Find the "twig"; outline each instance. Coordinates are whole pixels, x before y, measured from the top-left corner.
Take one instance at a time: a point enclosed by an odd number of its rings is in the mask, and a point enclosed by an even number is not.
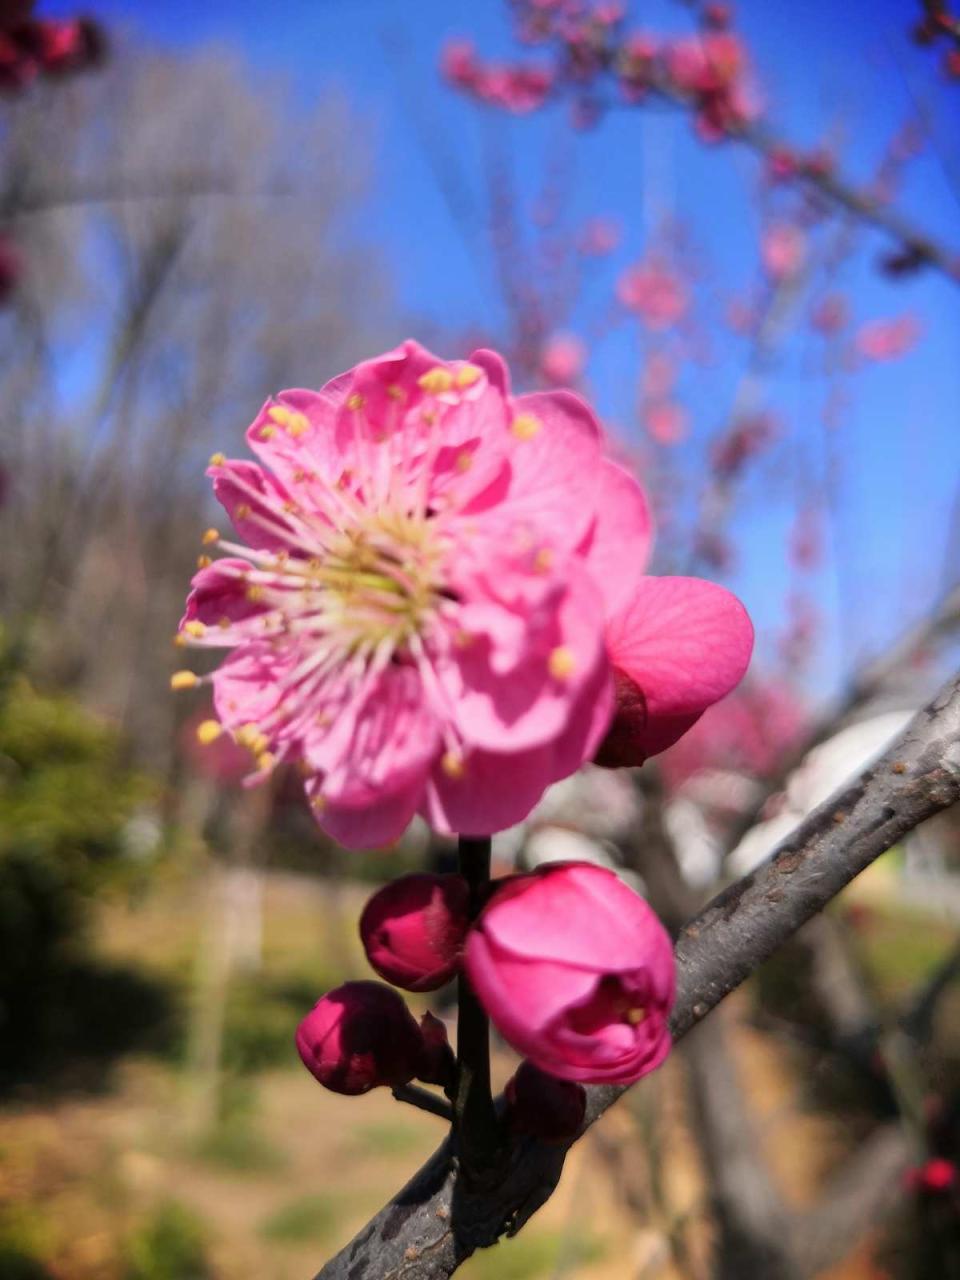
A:
[[[960,800],[960,674],[947,683],[928,707],[919,712],[882,758],[854,782],[808,817],[770,860],[718,896],[682,930],[677,946],[678,992],[670,1029],[678,1040],[877,857],[923,821]],[[514,1234],[551,1195],[562,1172],[564,1149],[526,1140],[509,1148],[500,1180],[485,1191],[474,1190],[460,1173],[453,1143],[446,1141],[405,1188],[317,1275],[319,1280],[447,1280],[474,1250],[494,1244],[504,1234]],[[587,1127],[626,1091],[618,1085],[588,1088]]]
[[[407,1103],[421,1110],[434,1115],[449,1122],[453,1120],[453,1110],[450,1103],[428,1090],[413,1084],[408,1084],[395,1087],[392,1091],[393,1096],[396,1100]]]

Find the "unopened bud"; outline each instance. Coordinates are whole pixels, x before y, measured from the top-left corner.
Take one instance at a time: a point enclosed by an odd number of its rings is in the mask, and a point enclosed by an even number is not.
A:
[[[447,983],[458,970],[463,943],[469,924],[469,888],[461,876],[418,873],[398,878],[374,894],[367,903],[360,920],[360,935],[370,964],[384,979],[409,991],[435,990]]]
[[[367,981],[354,981],[346,983],[324,996],[301,1022],[296,1032],[296,1045],[303,1063],[321,1084],[335,1092],[348,1095],[362,1094],[377,1086],[397,1087],[410,1082],[418,1072],[423,1055],[423,1038],[419,1027],[403,1000],[396,992],[381,984]]]
[[[572,1139],[578,1132],[583,1122],[587,1097],[581,1084],[558,1079],[544,1072],[529,1061],[524,1061],[505,1087],[508,1123],[515,1132],[533,1136],[548,1142],[562,1142]]]

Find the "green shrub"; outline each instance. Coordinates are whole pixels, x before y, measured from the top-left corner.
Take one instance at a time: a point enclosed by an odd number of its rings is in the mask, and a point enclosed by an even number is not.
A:
[[[128,1239],[125,1250],[124,1280],[208,1280],[213,1274],[206,1258],[205,1234],[202,1223],[195,1214],[176,1202],[168,1202],[159,1206],[141,1226]]]

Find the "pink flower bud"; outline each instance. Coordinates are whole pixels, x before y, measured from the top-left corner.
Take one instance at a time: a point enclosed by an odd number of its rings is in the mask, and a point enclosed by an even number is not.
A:
[[[370,965],[386,980],[406,990],[415,991],[436,990],[452,979],[458,970],[463,943],[469,923],[469,888],[461,876],[420,873],[397,878],[368,899],[360,920],[360,934]]]
[[[446,1028],[443,1022],[428,1011],[421,1017],[420,1028],[423,1040],[421,1062],[416,1077],[425,1083],[438,1085],[446,1089],[452,1087],[456,1078],[456,1058],[449,1044]]]
[[[585,1117],[586,1095],[581,1085],[567,1080],[561,1080],[542,1071],[529,1061],[524,1061],[505,1087],[505,1095],[508,1104],[507,1119],[510,1126],[515,1132],[532,1136],[548,1142],[561,1142],[571,1140],[578,1132]]]
[[[673,1001],[675,980],[673,953],[669,937],[650,906],[612,872],[590,863],[552,864],[535,873],[512,878],[493,896],[468,935],[464,959],[469,980],[496,1027],[510,1044],[543,1071],[566,1081],[630,1083],[651,1071],[663,1061],[671,1047],[667,1016]]]
[[[351,981],[323,996],[300,1024],[296,1034],[296,1045],[303,1063],[321,1084],[332,1091],[347,1095],[359,1095],[381,1085],[395,1087],[410,1082],[421,1067],[423,1055],[423,1038],[419,1027],[400,996],[385,985],[368,981]]]

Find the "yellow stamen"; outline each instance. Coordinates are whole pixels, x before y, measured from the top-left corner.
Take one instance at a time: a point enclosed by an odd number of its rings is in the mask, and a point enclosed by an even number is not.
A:
[[[347,399],[347,407],[352,411],[357,411],[363,408],[365,402],[363,396],[358,393],[354,393]]]
[[[218,721],[210,719],[202,722],[198,725],[196,732],[197,740],[203,745],[209,745],[218,739],[223,731],[221,724]]]
[[[256,602],[262,599],[263,595],[263,587],[257,583],[246,588],[245,597],[249,602]]]
[[[275,764],[275,756],[269,752],[263,752],[257,756],[257,764],[260,770],[272,770]]]
[[[170,678],[170,686],[171,690],[180,690],[195,687],[199,682],[199,677],[194,673],[188,670],[181,670],[172,674]]]
[[[456,470],[462,473],[470,469],[473,462],[473,456],[468,452],[464,451],[458,455],[455,462]]]
[[[292,414],[286,426],[286,430],[288,434],[296,438],[302,436],[309,430],[310,426],[309,421],[303,413],[297,412]]]
[[[626,1012],[625,1019],[631,1026],[636,1026],[642,1023],[646,1017],[646,1012],[643,1008],[635,1007],[631,1007]]]
[[[322,795],[318,794],[312,798],[310,802],[313,809],[318,812],[323,812],[327,806],[327,799]]]
[[[542,573],[548,572],[552,566],[553,562],[553,553],[551,549],[545,547],[540,549],[534,554],[533,562],[535,571]]]
[[[222,452],[216,452],[209,458],[209,465],[217,467],[224,465],[226,458]]]
[[[538,434],[542,427],[542,423],[535,415],[525,413],[520,415],[511,423],[511,431],[518,440],[529,440]]]
[[[271,440],[276,434],[276,429],[272,425],[266,424],[260,429],[260,440]]]
[[[478,367],[470,363],[466,363],[457,370],[455,382],[458,388],[466,388],[474,384],[482,375],[482,370]]]
[[[401,400],[405,398],[405,393],[403,388],[396,384],[392,384],[387,387],[386,392],[389,398],[396,400]]]
[[[197,559],[197,564],[198,568],[203,569],[211,566],[213,562],[211,556],[202,553]]]
[[[273,422],[282,427],[286,427],[290,421],[293,415],[291,410],[283,405],[277,405],[271,407],[268,411],[268,415]]]
[[[183,631],[195,638],[200,638],[204,636],[206,631],[205,625],[201,622],[197,620],[191,620],[184,624]]]
[[[211,545],[217,542],[220,536],[218,530],[214,528],[209,528],[203,533],[201,541],[205,545]]]
[[[248,503],[240,503],[236,509],[236,514],[239,519],[245,519],[251,515],[251,509]]]
[[[561,681],[568,679],[573,673],[576,667],[576,660],[570,649],[565,646],[559,646],[550,653],[548,660],[548,668],[551,675],[554,679]]]
[[[418,385],[429,394],[441,394],[449,391],[454,384],[454,378],[450,371],[442,366],[437,366],[421,375],[418,381]]]
[[[466,769],[465,763],[462,756],[458,753],[453,751],[447,751],[442,758],[441,762],[441,766],[445,774],[453,780],[459,780],[465,775]]]

